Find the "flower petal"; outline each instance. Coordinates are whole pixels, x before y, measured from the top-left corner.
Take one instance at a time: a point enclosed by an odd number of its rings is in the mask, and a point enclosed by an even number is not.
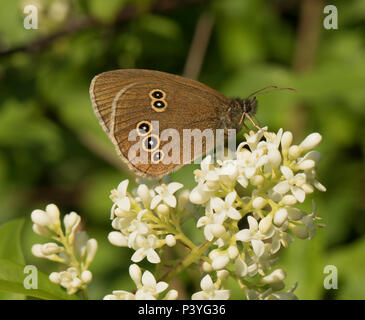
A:
[[[284,181],[280,182],[273,187],[273,190],[278,193],[283,194],[287,193],[289,191],[290,187],[289,183],[287,182],[289,181]]]
[[[291,191],[297,200],[302,203],[303,201],[304,203],[305,197],[305,193],[301,188],[297,187],[293,187],[292,186]]]
[[[151,288],[155,288],[156,286],[156,281],[153,275],[150,271],[148,271],[148,270],[144,272],[142,276],[142,282],[143,286],[146,286]]]
[[[240,230],[236,235],[236,239],[244,242],[249,242],[251,239],[251,234],[249,230],[247,229],[243,229],[245,230]]]
[[[231,206],[228,210],[228,216],[232,219],[237,220],[241,219],[241,213],[240,215],[239,211],[232,207]]]
[[[169,184],[168,183],[167,189],[170,194],[174,194],[177,191],[183,187],[183,184],[177,182],[173,182]]]
[[[156,264],[161,262],[161,260],[157,253],[156,252],[153,248],[149,248],[147,251],[147,259],[150,263],[154,263]]]
[[[230,206],[232,205],[235,200],[237,195],[235,191],[234,191],[230,193],[225,197],[225,203]]]
[[[154,196],[151,202],[150,208],[152,209],[156,208],[157,205],[161,202],[162,198],[160,195],[156,195],[155,198]]]
[[[285,166],[281,166],[280,169],[286,180],[289,180],[293,178],[294,176],[293,172],[289,167]]]
[[[264,252],[265,248],[264,247],[264,243],[260,240],[253,239],[252,241],[251,239],[252,246],[256,256],[261,257]]]
[[[169,206],[173,208],[175,208],[177,203],[176,197],[175,196],[171,194],[172,195],[167,195],[163,197],[163,201]]]
[[[207,290],[211,289],[214,285],[212,280],[210,276],[211,275],[206,275],[201,281],[200,285],[201,287],[204,291]]]

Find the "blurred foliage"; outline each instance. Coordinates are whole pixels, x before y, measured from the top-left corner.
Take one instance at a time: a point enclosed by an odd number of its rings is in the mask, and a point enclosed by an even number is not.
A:
[[[260,96],[257,119],[272,130],[284,129],[293,131],[297,143],[309,133],[317,131],[323,135],[323,141],[319,148],[323,155],[318,178],[328,189],[327,193],[313,195],[326,227],[318,231],[314,241],[295,241],[288,250],[283,250],[281,264],[288,273],[287,287],[298,281],[297,295],[303,299],[363,299],[365,295],[364,251],[365,247],[365,169],[364,165],[365,131],[365,4],[363,0],[339,0],[335,2],[339,15],[339,30],[327,30],[322,27],[323,12],[317,12],[320,20],[314,21],[316,15],[303,15],[303,2],[310,4],[314,1],[258,0],[193,1],[145,0],[33,0],[0,0],[0,224],[16,218],[25,218],[22,246],[27,264],[34,264],[47,273],[58,266],[30,255],[31,244],[43,241],[31,231],[30,214],[33,209],[42,208],[49,203],[57,203],[64,213],[74,210],[83,216],[88,233],[99,241],[100,248],[91,269],[95,277],[90,287],[90,298],[98,299],[115,289],[132,289],[132,283],[127,273],[131,251],[114,247],[106,239],[110,229],[109,212],[111,205],[108,194],[121,180],[132,175],[121,164],[92,111],[88,91],[91,78],[100,72],[120,68],[146,68],[182,74],[197,22],[203,13],[210,12],[215,22],[199,80],[229,96],[245,96],[267,85],[296,88],[299,93],[281,92]],[[39,30],[24,30],[24,6],[31,3],[39,7]],[[323,287],[324,265],[336,265],[339,273],[339,289],[327,291]],[[190,187],[194,185],[191,166],[187,166],[170,176]],[[199,275],[184,272],[180,286],[186,289],[188,298]],[[194,221],[190,219],[185,227],[192,237],[199,239],[193,232]],[[308,38],[300,36],[299,28],[314,34],[307,46]],[[233,298],[243,298],[238,290],[234,290]]]

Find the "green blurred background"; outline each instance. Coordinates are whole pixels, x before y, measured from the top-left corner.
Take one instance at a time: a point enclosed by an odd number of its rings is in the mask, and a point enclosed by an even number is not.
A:
[[[325,193],[316,192],[312,197],[317,203],[317,212],[327,227],[318,231],[314,241],[296,240],[288,250],[283,250],[281,264],[288,273],[287,284],[288,288],[298,281],[297,295],[302,299],[365,299],[365,165],[364,161],[365,107],[365,2],[361,0],[337,0],[332,2],[320,0],[204,0],[53,0],[22,1],[18,0],[0,0],[0,224],[21,216],[27,220],[22,237],[22,243],[27,263],[36,265],[48,273],[57,269],[58,265],[30,256],[31,245],[45,240],[31,232],[30,212],[49,203],[56,203],[64,214],[72,210],[82,215],[88,234],[98,240],[100,248],[91,269],[95,278],[90,286],[90,298],[98,299],[116,289],[133,289],[128,274],[131,252],[128,248],[116,248],[107,242],[107,234],[111,229],[109,215],[111,204],[109,193],[121,180],[132,177],[118,157],[92,111],[88,90],[92,77],[100,72],[121,68],[147,68],[194,77],[227,95],[243,97],[269,84],[296,88],[299,93],[279,92],[259,97],[258,122],[273,131],[282,128],[293,131],[297,144],[309,133],[317,131],[324,135],[319,149],[324,155],[318,171],[318,178],[329,190]],[[23,26],[25,4],[35,4],[39,9],[38,30],[25,30]],[[326,30],[323,26],[323,6],[334,3],[338,10],[338,30]],[[333,264],[338,268],[338,290],[325,290],[323,267]],[[191,167],[187,166],[170,176],[190,188],[194,185]],[[190,296],[193,289],[191,277],[186,273],[179,285]],[[311,210],[311,199],[305,208]]]

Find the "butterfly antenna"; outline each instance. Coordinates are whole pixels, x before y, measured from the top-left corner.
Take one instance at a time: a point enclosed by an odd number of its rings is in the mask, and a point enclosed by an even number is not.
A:
[[[274,89],[278,88],[277,86],[273,85],[269,85],[250,94],[247,98],[249,98],[253,96],[257,95],[261,92],[265,90],[273,88]]]
[[[286,90],[294,92],[296,92],[298,91],[292,88],[280,88],[276,86],[272,85],[261,89],[249,95],[248,98],[252,97],[253,96],[257,97],[256,96],[265,94],[277,91],[281,91]]]

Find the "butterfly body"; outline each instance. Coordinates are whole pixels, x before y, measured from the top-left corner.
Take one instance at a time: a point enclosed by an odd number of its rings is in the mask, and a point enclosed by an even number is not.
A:
[[[170,141],[163,141],[158,134],[154,134],[154,129],[152,123],[158,123],[158,132],[173,128],[182,137],[185,130],[192,130],[196,129],[202,131],[209,129],[214,132],[218,129],[241,129],[243,122],[243,115],[247,114],[252,115],[256,110],[256,99],[229,99],[217,91],[199,82],[159,71],[132,69],[125,69],[106,72],[96,76],[92,81],[90,88],[90,94],[94,111],[104,130],[111,139],[120,155],[137,174],[155,178],[161,177],[210,151],[205,149],[207,141],[203,141],[202,153],[193,154],[186,163],[179,159],[173,163],[164,163],[161,158],[166,157],[163,153],[163,147]],[[134,164],[130,155],[130,149],[137,141],[131,141],[130,136],[131,130],[136,130],[138,137],[142,142],[142,149],[139,153],[147,153],[150,158],[149,163]],[[179,148],[184,152],[184,146],[180,144]]]

